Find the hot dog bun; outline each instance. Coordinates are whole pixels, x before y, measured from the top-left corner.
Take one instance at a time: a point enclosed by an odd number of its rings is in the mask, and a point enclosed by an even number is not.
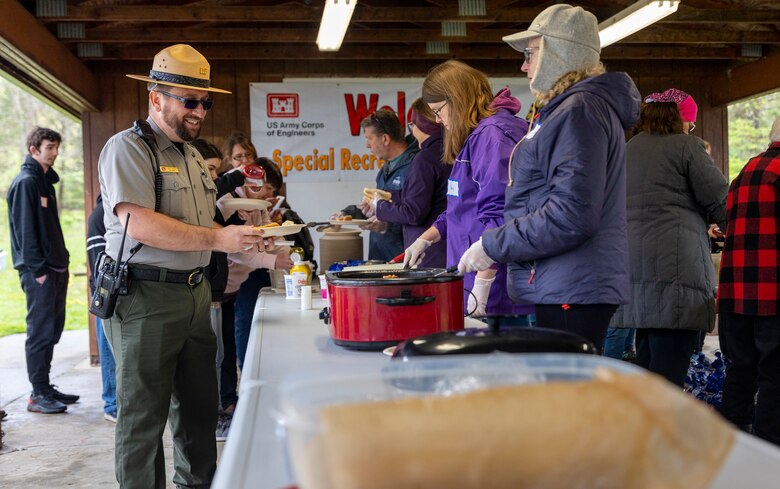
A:
[[[321,411],[322,430],[307,449],[312,474],[299,474],[302,489],[391,489],[416,487],[430,489],[703,489],[709,486],[735,440],[733,430],[706,406],[655,375],[622,375],[609,371],[601,378],[583,382],[558,382],[494,387],[450,396],[413,397],[394,400],[328,406]]]

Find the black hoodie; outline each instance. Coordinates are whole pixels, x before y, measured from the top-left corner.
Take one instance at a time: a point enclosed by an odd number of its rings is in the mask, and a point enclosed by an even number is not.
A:
[[[30,271],[36,277],[45,275],[49,269],[64,270],[69,266],[69,254],[65,246],[64,238],[58,215],[56,195],[53,184],[59,181],[59,175],[51,168],[45,174],[42,167],[31,155],[27,155],[20,172],[13,181],[7,194],[11,247],[14,268],[21,274]]]

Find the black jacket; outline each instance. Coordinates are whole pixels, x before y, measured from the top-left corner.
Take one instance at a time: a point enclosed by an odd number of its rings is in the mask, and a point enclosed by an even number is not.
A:
[[[223,252],[213,251],[211,255],[210,265],[208,265],[206,275],[211,286],[212,298],[212,302],[221,302],[223,299],[228,277],[228,265],[227,254]],[[243,174],[239,171],[222,173],[215,181],[218,190],[217,195],[217,199],[243,185],[245,180]],[[215,214],[215,222],[223,226],[227,224],[222,217],[221,213],[218,210]]]
[[[48,268],[59,269],[67,269],[69,262],[69,254],[65,246],[64,238],[58,215],[56,195],[53,184],[59,181],[59,175],[51,168],[45,174],[40,164],[28,154],[19,172],[13,181],[7,193],[11,247],[14,268],[21,274],[30,271],[37,277],[47,274]]]
[[[98,195],[95,207],[88,218],[87,229],[87,240],[86,245],[87,259],[90,272],[89,280],[90,292],[94,287],[94,279],[97,259],[105,249],[106,243],[105,236],[106,230],[104,222],[104,211],[102,203],[102,195]]]

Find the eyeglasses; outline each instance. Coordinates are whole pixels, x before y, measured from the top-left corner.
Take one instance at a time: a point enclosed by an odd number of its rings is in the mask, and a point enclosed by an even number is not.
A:
[[[445,100],[443,104],[439,107],[436,109],[431,109],[436,118],[442,119],[441,114],[441,112],[446,105],[447,105],[448,101]]]
[[[168,92],[160,90],[155,90],[155,92],[162,94],[167,97],[172,98],[182,103],[186,109],[193,110],[197,108],[198,104],[202,105],[205,110],[210,110],[213,104],[213,100],[208,98],[202,99],[191,99],[180,97]]]
[[[415,123],[411,121],[409,121],[408,123],[407,121],[407,126],[411,129],[415,127]]]
[[[530,63],[533,55],[539,48],[537,47],[527,47],[523,49],[523,54],[525,58],[525,63]]]
[[[688,132],[689,134],[692,133],[696,126],[694,122],[689,122],[689,127]]]
[[[377,122],[380,127],[382,131],[382,133],[387,134],[389,135],[390,133],[382,122],[380,118],[378,116],[376,112],[372,112],[370,115],[371,118]]]
[[[243,153],[231,156],[231,158],[235,161],[240,161],[252,159],[254,157],[253,153],[249,152],[245,152],[247,153]]]

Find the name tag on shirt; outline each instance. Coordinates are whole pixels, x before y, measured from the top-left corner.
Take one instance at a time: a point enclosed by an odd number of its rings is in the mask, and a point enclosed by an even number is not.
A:
[[[541,128],[541,124],[539,124],[537,123],[533,128],[525,137],[525,139],[532,139],[539,130]]]
[[[448,179],[447,196],[456,197],[460,196],[459,195],[459,182],[456,180],[452,179]]]
[[[48,198],[43,196],[40,197],[41,205],[44,208],[48,208]]]
[[[163,173],[178,173],[179,171],[177,167],[164,166],[160,166],[160,172]]]

